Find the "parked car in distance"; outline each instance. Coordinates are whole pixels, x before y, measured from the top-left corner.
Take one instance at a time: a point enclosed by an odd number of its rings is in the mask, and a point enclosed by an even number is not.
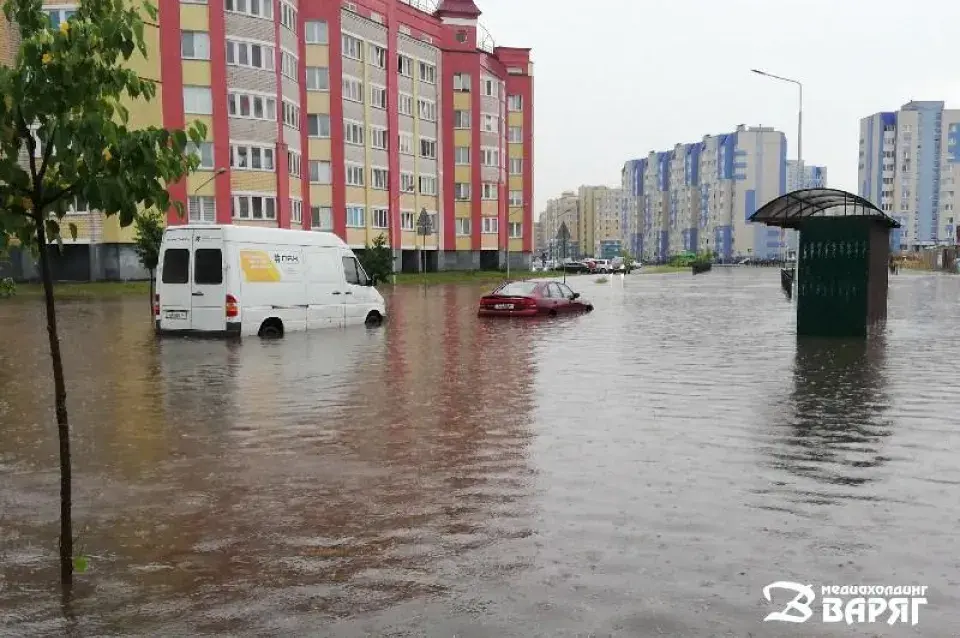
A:
[[[545,315],[549,316],[592,311],[594,306],[563,283],[552,280],[525,280],[505,283],[491,293],[482,297],[479,306],[478,315],[482,317],[529,317]]]

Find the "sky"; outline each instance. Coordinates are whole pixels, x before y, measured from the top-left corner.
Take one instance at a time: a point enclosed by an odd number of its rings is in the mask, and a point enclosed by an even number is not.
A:
[[[538,216],[549,199],[583,184],[619,185],[623,162],[685,143],[699,141],[704,135],[731,132],[738,124],[771,126],[787,134],[789,158],[796,159],[798,87],[752,74],[752,67],[799,80],[804,86],[803,162],[828,166],[828,185],[856,192],[860,119],[878,111],[892,111],[911,100],[944,100],[947,107],[960,108],[960,72],[955,25],[960,24],[960,2],[949,0],[607,0],[475,0],[483,14],[480,19],[498,45],[531,47],[534,64],[535,212]]]

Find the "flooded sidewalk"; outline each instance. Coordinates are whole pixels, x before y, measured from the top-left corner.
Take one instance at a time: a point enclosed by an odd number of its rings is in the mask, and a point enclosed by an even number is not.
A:
[[[960,277],[907,273],[892,277],[886,333],[865,342],[796,342],[793,309],[782,297],[777,269],[718,268],[706,276],[675,274],[569,278],[570,285],[596,305],[594,313],[548,321],[478,320],[476,301],[486,289],[467,286],[399,287],[388,295],[389,323],[379,328],[291,334],[279,341],[155,339],[145,299],[64,302],[60,305],[74,446],[76,551],[91,557],[90,571],[79,577],[70,620],[63,617],[57,584],[57,445],[41,304],[0,302],[0,632],[0,636],[148,635],[524,637],[541,636],[952,636],[960,622],[960,567],[955,538],[960,512],[960,398],[956,391]],[[823,624],[818,613],[802,626],[762,621],[794,596],[782,590],[768,603],[761,590],[775,581],[830,585],[924,585],[929,589],[916,626]]]

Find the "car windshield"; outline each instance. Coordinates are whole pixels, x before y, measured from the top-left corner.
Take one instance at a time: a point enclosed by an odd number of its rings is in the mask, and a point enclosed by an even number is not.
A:
[[[532,296],[538,284],[529,282],[513,282],[503,286],[495,291],[493,294],[500,296]]]

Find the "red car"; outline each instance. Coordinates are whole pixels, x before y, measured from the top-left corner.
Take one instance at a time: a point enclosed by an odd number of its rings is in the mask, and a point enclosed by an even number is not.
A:
[[[593,306],[564,284],[553,280],[529,280],[505,283],[493,292],[481,298],[478,312],[479,316],[525,317],[542,315],[555,316],[561,314],[589,311],[593,310]]]

